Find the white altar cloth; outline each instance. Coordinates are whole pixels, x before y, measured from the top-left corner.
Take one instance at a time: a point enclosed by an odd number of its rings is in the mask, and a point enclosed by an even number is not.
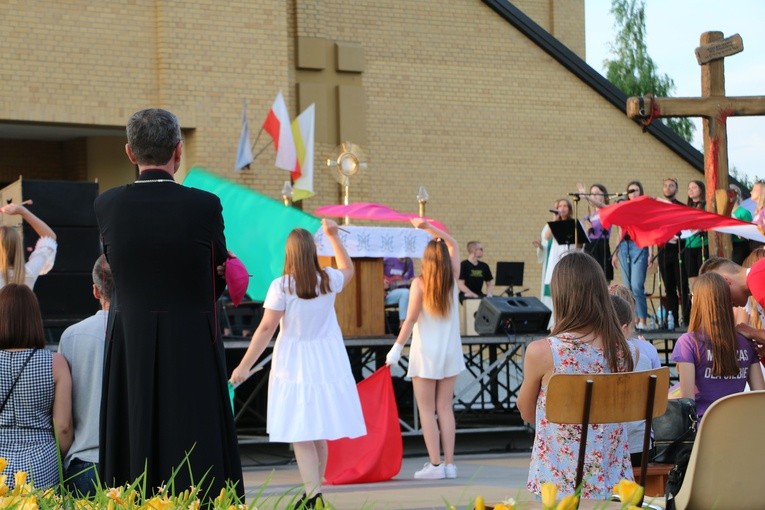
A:
[[[427,244],[432,238],[431,234],[423,230],[411,228],[353,226],[340,226],[349,232],[339,231],[340,237],[343,244],[351,257],[404,257],[421,258]],[[318,256],[334,256],[332,247],[323,230],[319,229],[314,235]]]

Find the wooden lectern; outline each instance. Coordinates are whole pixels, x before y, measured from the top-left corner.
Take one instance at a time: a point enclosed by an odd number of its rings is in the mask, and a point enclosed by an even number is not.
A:
[[[385,335],[384,299],[383,282],[383,258],[353,257],[353,261],[355,272],[354,278],[336,298],[335,308],[339,324],[344,337],[380,337]],[[319,256],[319,264],[323,267],[337,267],[335,257]]]

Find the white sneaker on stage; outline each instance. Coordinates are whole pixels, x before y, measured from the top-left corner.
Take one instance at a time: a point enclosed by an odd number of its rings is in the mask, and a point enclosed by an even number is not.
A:
[[[457,468],[455,464],[446,464],[445,467],[445,477],[448,479],[456,479],[457,477]]]
[[[436,466],[430,463],[431,462],[426,462],[423,468],[415,473],[414,476],[415,479],[444,479],[446,476],[446,471],[443,463]]]

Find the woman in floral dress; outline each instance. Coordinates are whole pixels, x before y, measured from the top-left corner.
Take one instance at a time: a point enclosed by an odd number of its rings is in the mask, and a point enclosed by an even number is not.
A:
[[[584,253],[572,253],[561,258],[554,271],[551,283],[552,298],[554,303],[555,324],[550,337],[532,342],[527,346],[524,362],[524,378],[516,404],[523,419],[530,423],[535,423],[536,429],[527,487],[533,493],[540,494],[542,482],[555,483],[563,495],[573,494],[581,426],[549,423],[546,417],[546,386],[553,373],[600,373],[632,371],[635,354],[631,351],[621,330],[610,300],[603,270],[593,258]],[[622,424],[590,424],[585,459],[582,498],[607,498],[620,479],[633,479],[626,431]]]

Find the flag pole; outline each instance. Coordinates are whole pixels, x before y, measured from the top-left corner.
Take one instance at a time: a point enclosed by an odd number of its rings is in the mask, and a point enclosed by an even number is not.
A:
[[[268,142],[258,153],[254,155],[253,160],[254,160],[267,148],[273,143],[273,141],[272,139],[268,141]],[[253,145],[254,147],[254,144]]]
[[[264,129],[263,125],[261,125],[258,135],[256,136],[256,140],[252,143],[251,148],[251,150],[255,150],[254,149],[257,144],[262,133]],[[261,152],[257,153],[260,154],[260,153]]]

